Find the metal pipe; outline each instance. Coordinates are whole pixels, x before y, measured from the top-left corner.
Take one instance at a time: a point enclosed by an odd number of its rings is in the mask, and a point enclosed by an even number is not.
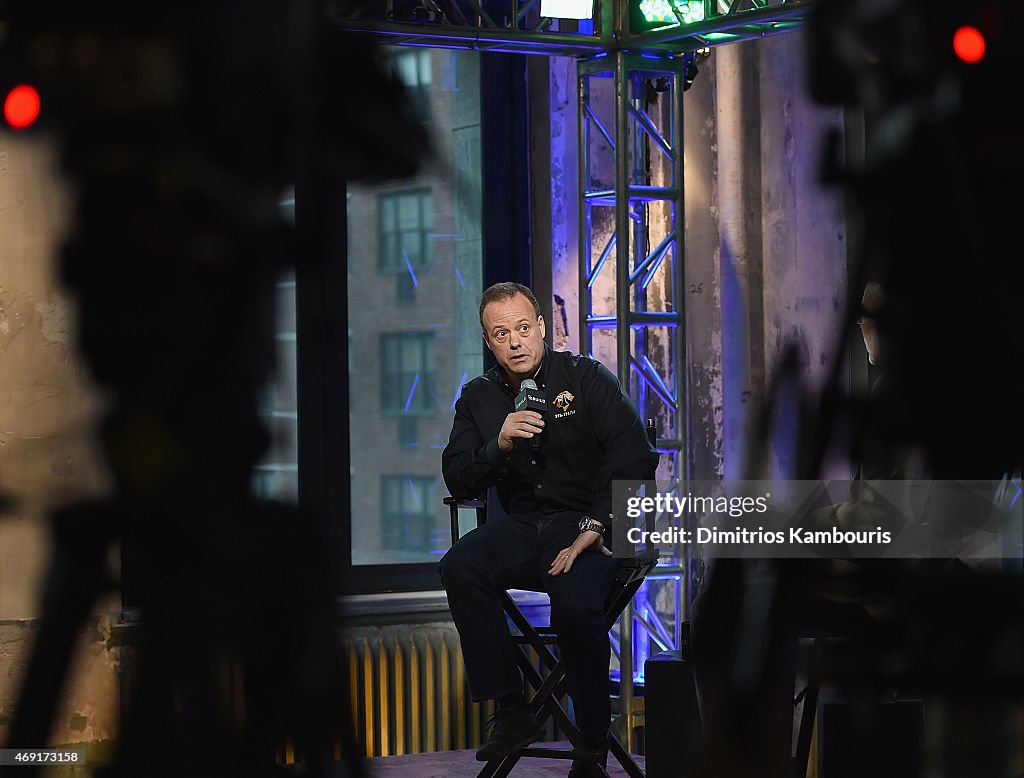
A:
[[[616,246],[616,315],[618,320],[616,348],[617,356],[616,372],[625,394],[630,396],[630,340],[631,334],[628,324],[630,309],[629,282],[629,269],[631,249],[629,207],[629,176],[630,148],[628,132],[628,120],[629,80],[623,51],[616,51],[615,56],[615,229],[617,237]],[[631,602],[624,610],[620,619],[620,714],[625,717],[625,737],[627,750],[632,752],[634,739],[632,722],[633,692],[633,608]],[[620,15],[615,28],[622,30]],[[616,10],[621,15],[621,5],[617,4]]]
[[[681,61],[679,61],[679,71],[673,79],[670,139],[674,151],[673,170],[674,185],[677,195],[673,208],[673,221],[680,239],[675,242],[673,306],[679,318],[678,325],[672,331],[672,351],[675,366],[674,387],[679,409],[676,415],[676,435],[681,443],[675,450],[673,468],[675,477],[687,484],[692,478],[688,443],[689,437],[689,387],[688,383],[689,369],[684,299],[686,259],[685,232],[682,227],[685,223],[684,142],[684,110],[683,106],[684,80]],[[689,605],[691,598],[691,578],[694,564],[691,545],[687,543],[683,549],[684,566],[686,571],[679,624],[689,618]],[[689,515],[684,513],[684,521],[688,521]]]
[[[501,28],[442,26],[435,28],[420,25],[364,20],[345,20],[339,19],[334,22],[340,29],[386,38],[387,45],[403,45],[488,51],[515,51],[519,53],[570,56],[591,56],[607,51],[607,43],[590,35],[553,32],[514,32]]]
[[[592,244],[590,208],[585,197],[590,178],[589,150],[590,146],[590,132],[587,114],[589,110],[589,76],[581,72],[581,65],[577,69],[577,161],[578,281],[578,327],[579,337],[578,352],[583,355],[590,355],[591,349],[590,331],[587,326],[587,319],[590,312],[590,291],[588,279],[590,273]]]

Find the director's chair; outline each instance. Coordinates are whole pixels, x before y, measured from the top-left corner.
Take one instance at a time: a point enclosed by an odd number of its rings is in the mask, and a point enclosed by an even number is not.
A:
[[[591,774],[607,778],[608,774],[598,763],[592,752],[584,749],[582,734],[569,717],[561,702],[567,694],[564,663],[553,654],[550,646],[557,644],[557,634],[550,624],[532,625],[507,591],[500,591],[504,610],[519,632],[512,637],[518,647],[517,660],[526,679],[536,691],[530,699],[529,704],[539,724],[543,725],[550,715],[574,747],[570,750],[529,746],[505,757],[487,762],[477,778],[505,778],[522,757],[590,760]],[[611,629],[658,561],[657,549],[649,549],[644,554],[620,559],[611,588],[606,598],[604,612],[607,628]],[[484,499],[461,499],[446,497],[443,502],[450,508],[452,545],[460,539],[459,509],[475,509],[477,528],[486,523],[487,505]],[[609,754],[614,756],[631,778],[644,778],[644,774],[618,738],[613,728],[609,729]],[[540,659],[540,672],[530,660],[528,650],[532,647]],[[656,441],[656,432],[650,421],[646,430],[653,446]]]

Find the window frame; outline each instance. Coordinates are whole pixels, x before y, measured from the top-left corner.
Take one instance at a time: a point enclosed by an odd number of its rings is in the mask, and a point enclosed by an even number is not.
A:
[[[413,106],[415,118],[420,122],[427,125],[431,123],[433,116],[430,89],[435,82],[433,75],[429,54],[431,49],[427,47],[410,47],[406,50],[393,53],[388,59],[388,66],[393,77],[403,84],[410,96]],[[415,81],[411,82],[405,78],[402,61],[414,60]]]
[[[329,548],[336,596],[398,592],[441,590],[436,562],[374,565],[351,565],[353,516],[351,511],[352,483],[351,474],[349,355],[349,281],[347,220],[335,216],[347,212],[346,186],[312,176],[296,184],[296,224],[300,244],[313,253],[309,261],[299,262],[296,270],[297,366],[299,417],[299,505],[319,519],[323,541]],[[482,185],[482,286],[511,279],[531,285],[530,207],[526,55],[489,53],[480,55],[481,148],[487,150],[480,160]],[[493,357],[484,349],[480,373],[493,364]],[[440,450],[437,471],[440,478]]]
[[[424,531],[423,543],[426,548],[431,548],[430,533],[436,517],[436,505],[430,510],[429,498],[437,495],[440,475],[428,476],[418,474],[380,474],[380,502],[382,507],[381,548],[387,551],[402,551],[407,549],[402,545],[388,545],[388,537],[395,523],[401,525],[409,521],[414,526],[420,525]],[[400,508],[396,510],[389,510],[390,495],[389,490],[393,485],[399,494],[403,495],[407,486],[420,491],[416,498],[423,501],[422,510],[416,512]],[[408,528],[397,527],[400,536]],[[404,500],[399,496],[399,502],[404,505]],[[439,496],[436,504],[440,504]]]
[[[381,373],[380,378],[380,407],[381,417],[398,417],[409,416],[419,418],[436,416],[437,410],[437,399],[434,390],[436,383],[436,334],[432,331],[404,331],[384,333],[380,334]],[[418,343],[420,348],[421,369],[416,371],[416,376],[422,376],[422,381],[416,381],[414,397],[427,398],[419,407],[411,408],[411,400],[408,396],[413,387],[407,390],[404,378],[408,372],[401,367],[396,371],[389,370],[387,364],[389,344],[393,342],[401,352],[397,356],[400,364],[404,359],[404,355],[401,351],[407,343]],[[395,398],[388,397],[394,384],[388,380],[396,375],[400,376],[400,388]],[[402,395],[407,397],[403,403]]]
[[[377,209],[378,271],[382,274],[400,275],[407,272],[420,273],[428,272],[433,267],[433,248],[430,238],[434,220],[433,191],[430,187],[420,187],[377,194]],[[419,238],[419,250],[416,263],[406,259],[407,264],[397,259],[390,261],[391,253],[386,251],[386,238],[389,234],[385,229],[384,220],[385,202],[394,202],[396,227],[394,233],[398,238],[399,249],[403,232],[396,224],[399,220],[398,211],[401,200],[416,197],[417,218]]]

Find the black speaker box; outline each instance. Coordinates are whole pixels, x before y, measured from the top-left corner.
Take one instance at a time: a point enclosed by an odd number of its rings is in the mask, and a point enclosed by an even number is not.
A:
[[[922,701],[917,698],[895,698],[854,702],[838,695],[822,694],[818,704],[818,778],[862,778],[869,775],[873,778],[921,778],[924,774],[924,713]]]
[[[686,645],[682,650],[664,651],[649,658],[645,663],[645,727],[644,731],[646,774],[647,778],[682,778],[693,773],[700,761],[701,725],[693,667],[686,657]]]

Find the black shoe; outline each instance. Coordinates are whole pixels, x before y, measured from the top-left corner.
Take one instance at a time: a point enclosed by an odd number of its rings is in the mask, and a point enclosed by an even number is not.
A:
[[[592,737],[583,736],[585,750],[594,754],[594,759],[573,759],[569,773],[567,778],[589,778],[594,775],[589,766],[596,761],[603,769],[607,770],[608,747],[608,735]]]
[[[537,722],[529,707],[498,709],[488,723],[494,725],[490,736],[476,753],[476,760],[481,761],[488,761],[505,757],[540,739],[544,734],[544,730]]]

